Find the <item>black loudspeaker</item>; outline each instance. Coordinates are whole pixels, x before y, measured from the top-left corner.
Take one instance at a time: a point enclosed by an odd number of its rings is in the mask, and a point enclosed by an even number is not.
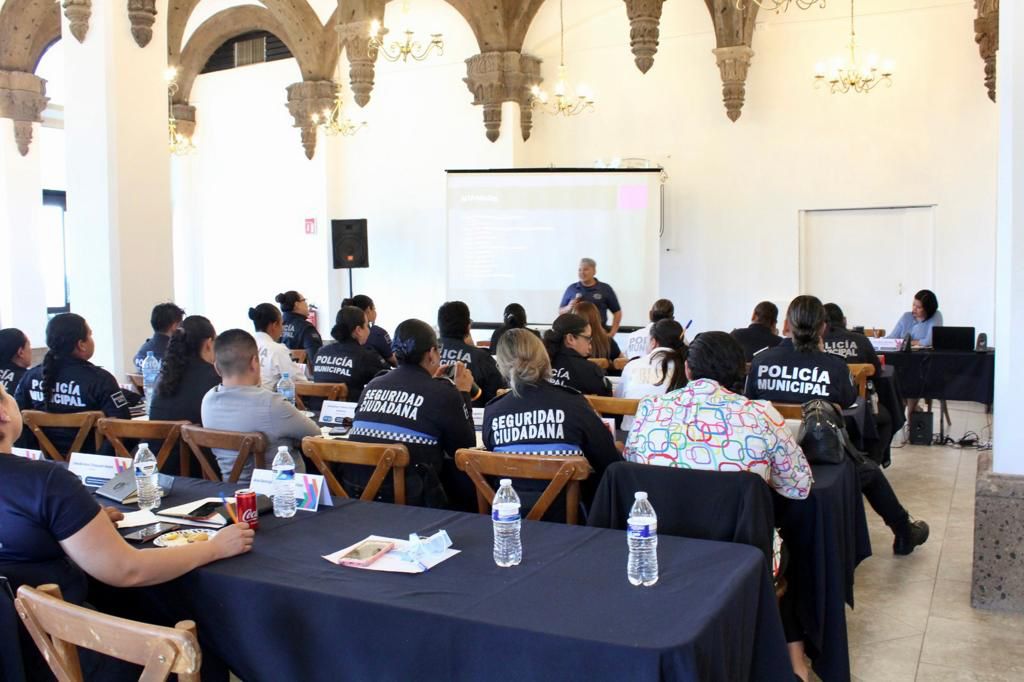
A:
[[[929,412],[912,412],[910,419],[910,443],[916,445],[931,445],[933,441],[933,413]]]
[[[986,333],[983,332],[978,334],[977,338],[976,347],[976,351],[982,352],[986,352],[988,350],[987,337]]]
[[[367,219],[333,219],[331,223],[332,234],[333,264],[333,269],[345,269],[368,268]]]

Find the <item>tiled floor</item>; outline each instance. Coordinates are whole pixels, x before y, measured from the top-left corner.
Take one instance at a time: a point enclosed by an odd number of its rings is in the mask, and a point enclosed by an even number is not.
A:
[[[893,465],[885,472],[902,502],[914,517],[927,521],[932,531],[928,542],[908,557],[896,557],[891,552],[892,533],[869,508],[867,512],[874,555],[862,563],[855,575],[856,609],[847,609],[852,673],[854,680],[888,682],[912,681],[985,682],[1024,680],[1024,614],[1010,614],[971,609],[970,599],[977,450],[946,447],[907,446],[893,451]]]

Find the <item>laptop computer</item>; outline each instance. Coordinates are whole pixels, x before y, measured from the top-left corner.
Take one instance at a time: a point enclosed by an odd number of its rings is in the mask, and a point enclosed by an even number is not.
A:
[[[941,351],[973,351],[975,347],[975,327],[935,326],[932,331],[932,345],[934,350]]]

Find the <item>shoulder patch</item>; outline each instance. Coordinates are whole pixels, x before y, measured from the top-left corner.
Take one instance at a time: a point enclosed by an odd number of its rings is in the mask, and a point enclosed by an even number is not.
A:
[[[114,406],[119,409],[126,406],[128,402],[122,391],[119,390],[110,396]]]

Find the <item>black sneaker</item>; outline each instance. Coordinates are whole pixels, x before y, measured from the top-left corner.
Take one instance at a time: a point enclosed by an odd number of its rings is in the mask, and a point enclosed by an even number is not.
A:
[[[916,546],[924,544],[929,536],[929,527],[925,521],[909,521],[905,532],[896,534],[894,539],[893,548],[894,555],[910,555]]]

